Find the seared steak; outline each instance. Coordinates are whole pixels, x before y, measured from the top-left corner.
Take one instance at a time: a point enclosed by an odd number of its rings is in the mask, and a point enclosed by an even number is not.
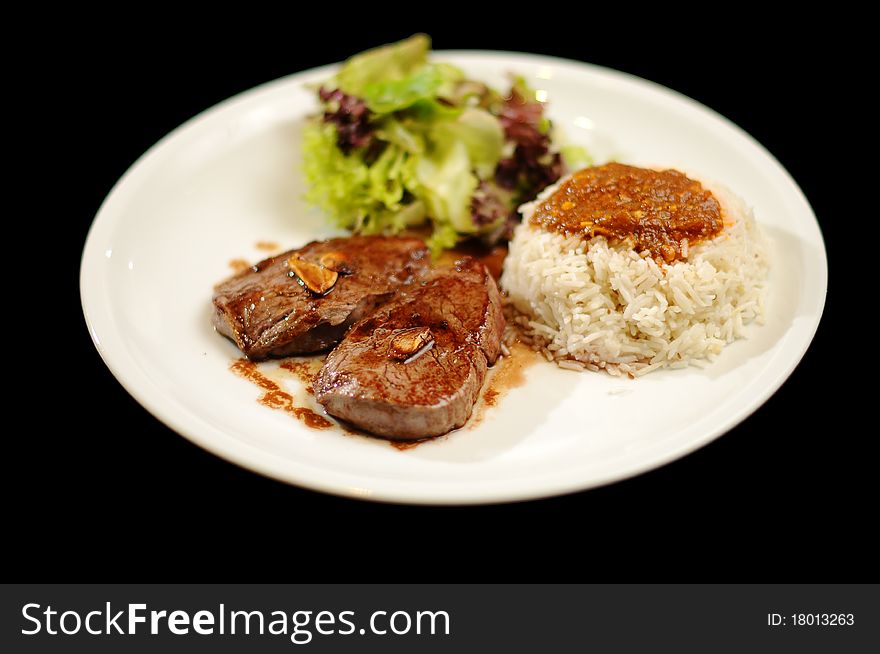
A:
[[[425,273],[430,262],[427,248],[420,239],[373,236],[354,236],[310,243],[302,248],[269,258],[217,285],[213,299],[215,309],[213,321],[218,331],[232,339],[249,359],[316,352],[334,346],[351,325],[391,298],[397,289]]]
[[[466,257],[451,267],[433,270],[372,315],[356,323],[327,358],[314,383],[316,397],[329,413],[372,433],[390,438],[408,440],[440,435],[464,424],[470,414],[484,380],[487,368],[498,358],[504,323],[500,296],[494,280],[483,264]]]

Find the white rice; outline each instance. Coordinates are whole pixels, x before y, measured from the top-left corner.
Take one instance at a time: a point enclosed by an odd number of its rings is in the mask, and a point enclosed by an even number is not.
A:
[[[769,263],[766,244],[750,210],[738,197],[724,188],[705,184],[720,202],[725,228],[714,240],[683,246],[687,258],[667,266],[624,246],[611,246],[603,236],[587,240],[544,231],[529,224],[529,219],[538,202],[553,192],[557,186],[546,189],[537,201],[520,207],[524,220],[514,234],[500,283],[520,315],[517,319],[529,341],[547,357],[567,369],[604,370],[611,374],[639,376],[663,367],[677,368],[708,363],[727,344],[746,335],[745,326],[754,321],[763,323],[765,282]]]

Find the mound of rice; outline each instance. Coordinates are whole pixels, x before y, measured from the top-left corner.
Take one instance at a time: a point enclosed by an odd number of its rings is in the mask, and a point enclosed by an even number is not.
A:
[[[564,368],[604,370],[612,374],[643,375],[658,368],[705,364],[735,339],[746,337],[744,326],[753,321],[763,322],[765,281],[769,264],[766,243],[748,206],[726,189],[706,184],[721,204],[725,228],[716,238],[690,247],[686,259],[667,265],[622,246],[614,247],[601,235],[588,241],[542,230],[528,223],[532,212],[557,186],[547,188],[535,202],[522,206],[523,224],[517,228],[505,262],[501,284],[519,315],[515,319],[523,329],[525,338]]]

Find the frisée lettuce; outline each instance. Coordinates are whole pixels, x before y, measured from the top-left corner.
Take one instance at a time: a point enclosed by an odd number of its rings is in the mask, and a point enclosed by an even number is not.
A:
[[[518,206],[564,174],[568,165],[582,165],[588,159],[581,149],[567,148],[564,155],[551,141],[551,128],[535,95],[521,79],[515,79],[507,96],[469,78],[454,65],[429,62],[430,39],[422,34],[359,54],[349,59],[317,92],[323,113],[308,121],[303,138],[303,168],[308,185],[306,199],[326,211],[339,226],[360,233],[394,233],[430,221],[433,232],[428,242],[435,251],[454,246],[460,239],[475,236],[487,239],[503,238]]]

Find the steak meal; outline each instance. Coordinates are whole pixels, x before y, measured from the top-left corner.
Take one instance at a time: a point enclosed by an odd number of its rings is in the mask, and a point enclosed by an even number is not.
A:
[[[371,433],[396,440],[414,440],[440,435],[464,424],[471,413],[490,366],[497,360],[505,324],[498,288],[491,274],[481,262],[466,256],[450,266],[431,268],[428,250],[420,239],[376,236],[355,236],[312,243],[263,261],[214,287],[214,325],[220,333],[232,339],[250,360],[310,353],[332,349],[313,383],[316,399],[334,416]]]

